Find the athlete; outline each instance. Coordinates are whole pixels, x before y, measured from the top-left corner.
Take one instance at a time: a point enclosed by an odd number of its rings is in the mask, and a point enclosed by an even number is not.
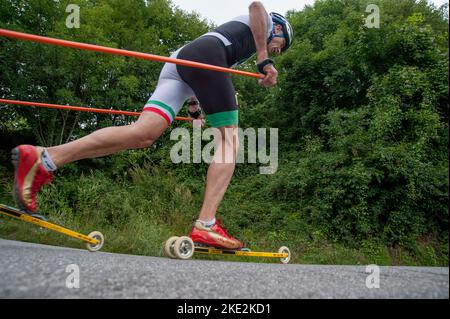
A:
[[[50,183],[54,177],[53,172],[62,165],[82,159],[106,156],[124,150],[150,147],[169,126],[186,101],[190,104],[188,112],[193,118],[201,118],[200,104],[210,126],[217,128],[216,151],[208,169],[204,198],[198,219],[189,233],[194,242],[219,248],[238,249],[244,247],[243,243],[229,235],[223,227],[214,217],[234,172],[238,145],[237,129],[238,125],[238,107],[230,74],[188,67],[166,63],[162,69],[157,86],[136,122],[127,126],[103,128],[77,140],[57,146],[47,148],[28,145],[20,145],[12,150],[12,158],[15,168],[13,196],[19,208],[32,212],[37,212],[36,195],[43,185]],[[293,40],[293,32],[289,23],[282,15],[275,13],[268,14],[261,2],[253,2],[249,7],[249,14],[237,17],[198,38],[174,52],[171,57],[224,67],[235,67],[248,59],[256,53],[258,71],[265,76],[258,81],[261,86],[269,87],[276,86],[278,73],[268,54],[279,54],[289,48]],[[232,153],[232,161],[224,161],[224,155]]]

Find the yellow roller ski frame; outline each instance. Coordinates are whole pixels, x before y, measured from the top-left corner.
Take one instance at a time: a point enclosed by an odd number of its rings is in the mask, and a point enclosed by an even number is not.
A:
[[[228,255],[241,256],[254,257],[277,258],[284,264],[290,263],[291,255],[289,248],[285,246],[279,248],[278,252],[253,252],[248,249],[234,250],[200,246],[194,243],[191,238],[184,236],[180,237],[176,236],[172,236],[164,243],[164,251],[167,256],[171,258],[182,259],[190,259],[194,254],[219,255]]]
[[[92,232],[88,235],[84,235],[82,234],[52,223],[43,220],[26,213],[16,208],[2,204],[0,204],[0,213],[41,227],[75,238],[86,242],[86,246],[88,250],[93,252],[101,249],[103,245],[104,241],[104,237],[100,232],[96,231]]]
[[[288,257],[288,253],[283,253],[261,252],[246,251],[236,250],[229,250],[213,248],[205,247],[195,247],[195,253],[204,254],[227,255],[245,256],[250,257],[257,257],[280,258],[284,258]]]

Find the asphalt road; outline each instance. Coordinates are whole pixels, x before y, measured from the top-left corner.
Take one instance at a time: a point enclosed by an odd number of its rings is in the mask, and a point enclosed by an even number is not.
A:
[[[366,266],[341,266],[265,264],[198,260],[173,260],[166,258],[147,257],[97,252],[93,253],[82,250],[18,242],[0,239],[0,298],[174,298],[178,299],[219,298],[344,298],[449,298],[449,268],[435,267],[379,267],[379,288],[367,288],[366,280],[370,273],[366,273]]]

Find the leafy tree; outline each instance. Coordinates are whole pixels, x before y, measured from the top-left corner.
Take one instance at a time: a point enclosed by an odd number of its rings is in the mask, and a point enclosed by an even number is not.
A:
[[[0,95],[9,98],[61,104],[79,105],[106,108],[117,108],[136,111],[140,110],[156,86],[162,64],[117,56],[88,52],[74,49],[44,45],[10,39],[0,38],[1,49]],[[173,6],[170,1],[158,0],[148,2],[140,0],[112,1],[40,1],[4,1],[0,7],[1,27],[36,34],[111,47],[115,47],[167,56],[174,50],[188,41],[207,31],[208,27],[196,14],[187,14]],[[52,110],[15,108],[8,107],[13,113],[26,119],[41,145],[49,146],[63,143],[99,128],[109,125],[121,125],[129,123],[132,119],[119,116],[99,115]],[[81,28],[68,29],[66,25],[67,14],[65,10],[68,4],[77,4],[80,8]]]
[[[322,237],[351,246],[374,241],[393,246],[398,244],[414,249],[419,239],[425,236],[437,238],[448,251],[448,142],[448,6],[437,8],[423,0],[319,0],[302,11],[287,13],[295,32],[295,42],[290,50],[275,60],[280,73],[279,86],[269,89],[260,88],[254,78],[233,77],[238,95],[242,127],[279,127],[279,167],[277,173],[269,176],[259,176],[255,165],[238,165],[233,182],[220,209],[231,228],[264,234],[270,239],[295,237],[302,233],[313,238]],[[159,63],[0,38],[0,97],[139,111],[156,84],[161,67]],[[195,14],[186,14],[167,0],[79,1],[5,1],[0,2],[0,27],[77,41],[165,55],[211,28]],[[2,162],[13,143],[27,141],[44,145],[53,145],[82,136],[107,125],[123,125],[134,119],[115,116],[0,106],[1,154]],[[106,158],[83,162],[87,170],[101,167],[112,180],[122,183],[129,166],[150,164],[161,169],[174,171],[173,176],[200,198],[207,165],[175,165],[169,159],[170,141],[165,134],[151,151],[130,151]],[[65,25],[67,3],[77,3],[81,9],[81,29],[68,29]],[[378,4],[381,15],[380,28],[368,28],[364,25],[367,4]],[[69,165],[63,169],[66,175],[80,176],[80,172]],[[255,71],[251,61],[241,67],[246,70]],[[61,191],[60,196],[71,197],[70,191]],[[189,125],[175,122],[174,127]],[[135,183],[132,179],[123,185]]]

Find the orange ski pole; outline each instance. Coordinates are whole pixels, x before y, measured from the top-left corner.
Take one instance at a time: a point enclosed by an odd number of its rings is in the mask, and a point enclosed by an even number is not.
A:
[[[111,114],[123,115],[132,116],[138,116],[141,114],[138,112],[125,111],[115,110],[111,110],[95,108],[81,107],[62,105],[43,103],[30,102],[13,100],[4,99],[0,99],[0,103],[27,106],[32,106],[48,108],[67,110],[79,111],[96,113]],[[175,117],[175,120],[184,121],[193,121],[189,118],[185,117]]]
[[[254,73],[237,70],[206,64],[186,60],[164,57],[156,55],[131,51],[96,45],[64,40],[48,37],[39,36],[25,33],[8,30],[4,29],[0,29],[0,35],[2,36],[24,40],[49,44],[53,45],[62,46],[86,50],[99,52],[132,57],[148,60],[160,62],[172,63],[185,66],[210,70],[214,71],[234,74],[258,78],[263,78],[263,75]]]

